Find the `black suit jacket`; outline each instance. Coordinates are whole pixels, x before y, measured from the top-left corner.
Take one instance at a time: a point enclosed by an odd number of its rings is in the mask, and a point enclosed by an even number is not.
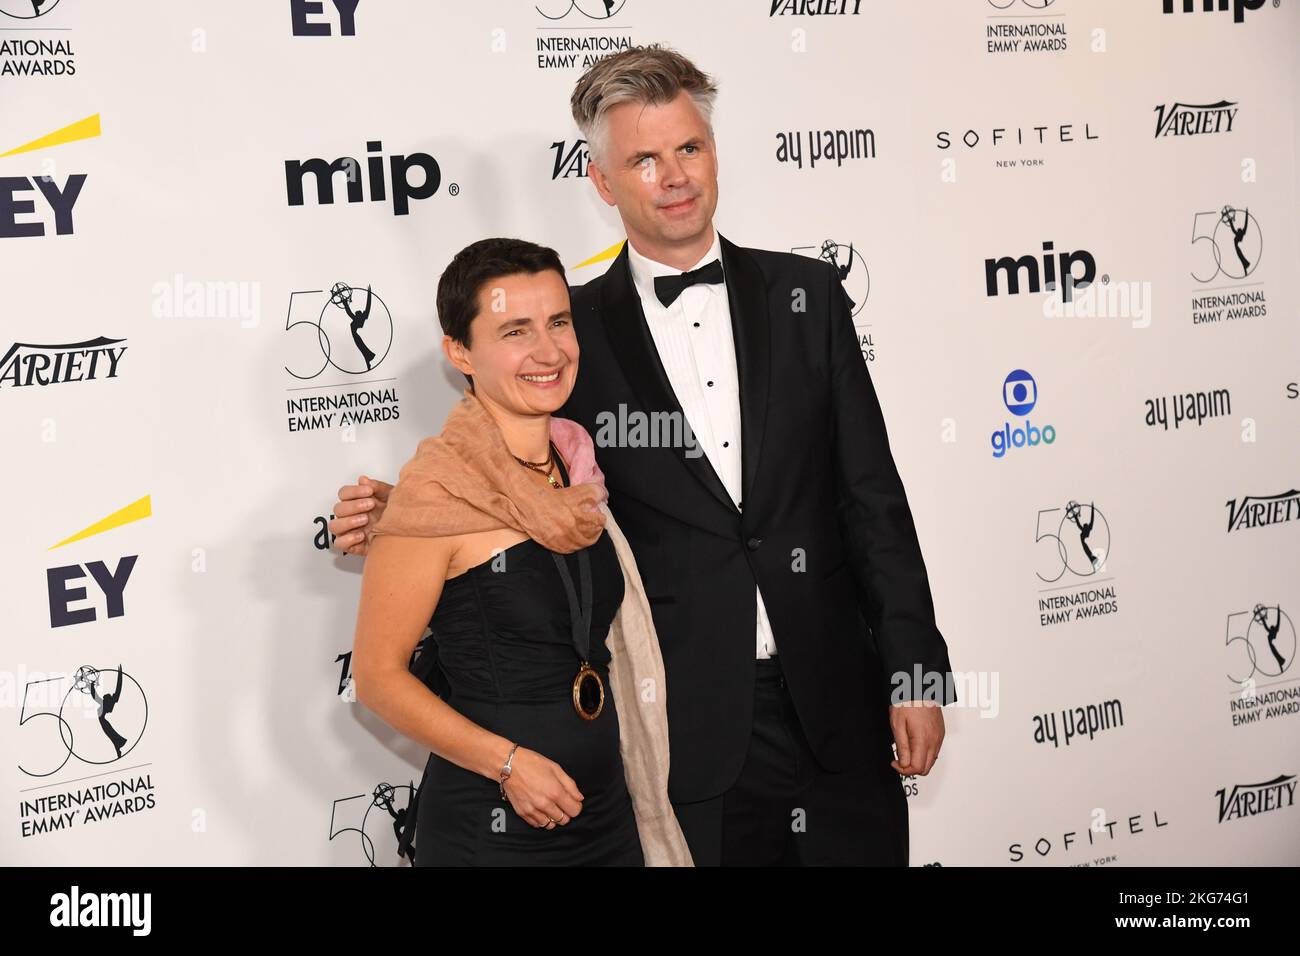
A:
[[[792,699],[812,750],[826,769],[843,770],[856,761],[888,759],[890,674],[950,671],[945,641],[936,627],[928,582],[905,492],[890,453],[884,421],[859,346],[846,294],[832,265],[805,256],[744,248],[720,238],[736,352],[742,421],[743,509],[737,508],[699,447],[621,447],[607,442],[611,417],[681,411],[654,345],[630,271],[626,245],[605,275],[570,291],[581,355],[575,390],[559,414],[579,421],[597,439],[596,458],[606,477],[611,510],[630,543],[645,585],[665,662],[671,751],[670,798],[679,803],[715,797],[732,785],[740,773],[750,740],[755,672],[756,583],[761,590]],[[944,704],[955,698],[947,681]]]

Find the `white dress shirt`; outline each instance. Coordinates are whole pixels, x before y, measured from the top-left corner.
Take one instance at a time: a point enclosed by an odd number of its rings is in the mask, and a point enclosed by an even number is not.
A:
[[[686,287],[670,307],[664,307],[654,291],[654,277],[678,274],[682,271],[641,255],[628,240],[629,265],[653,340],[671,385],[696,441],[734,502],[740,507],[742,488],[741,418],[738,373],[726,284],[699,283]],[[757,602],[756,631],[756,657],[763,660],[778,653],[760,590],[756,588]],[[714,229],[712,246],[688,271],[721,259],[719,235]]]

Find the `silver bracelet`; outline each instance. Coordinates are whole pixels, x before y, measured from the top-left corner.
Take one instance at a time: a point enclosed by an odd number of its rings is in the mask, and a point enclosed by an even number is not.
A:
[[[511,775],[512,771],[511,763],[514,755],[519,746],[516,742],[512,747],[510,752],[500,772],[500,779],[499,786],[501,798],[504,802],[508,799],[504,790],[504,784]]]

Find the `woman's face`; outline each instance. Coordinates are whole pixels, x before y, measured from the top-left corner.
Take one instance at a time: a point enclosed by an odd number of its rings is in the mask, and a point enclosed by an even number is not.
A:
[[[485,284],[479,291],[477,316],[471,322],[468,348],[445,337],[443,346],[454,366],[473,377],[476,396],[517,415],[551,414],[559,409],[571,395],[578,367],[579,348],[573,326],[567,283],[558,273],[548,270],[534,274],[522,273],[501,277]]]

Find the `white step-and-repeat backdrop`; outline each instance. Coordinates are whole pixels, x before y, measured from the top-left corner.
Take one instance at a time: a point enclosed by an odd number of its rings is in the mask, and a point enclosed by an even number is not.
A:
[[[454,3],[447,0],[0,0],[0,445],[3,449],[3,619],[0,630],[0,862],[399,865],[393,832],[427,756],[351,699],[348,668],[362,560],[330,551],[326,524],[337,487],[363,472],[392,480],[421,437],[438,431],[460,385],[441,358],[433,295],[441,269],[458,249],[489,234],[523,236],[558,248],[575,284],[601,274],[624,239],[616,213],[595,195],[567,99],[584,65],[635,43],[673,44],[719,81],[720,232],[739,244],[829,258],[839,266],[911,500],[959,687],[941,760],[929,777],[908,779],[913,865],[1300,864],[1300,669],[1294,666],[1300,599],[1300,305],[1296,284],[1300,13],[1297,0],[560,0]],[[368,302],[365,360],[346,313]]]

